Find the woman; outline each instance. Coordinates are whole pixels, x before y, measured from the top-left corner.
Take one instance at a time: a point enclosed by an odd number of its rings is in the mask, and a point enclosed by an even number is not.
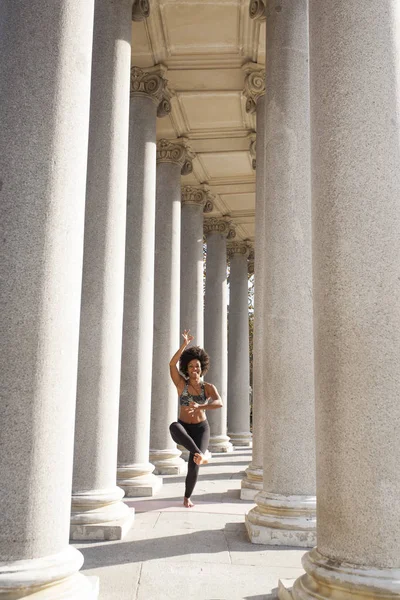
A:
[[[196,346],[185,350],[188,345],[194,338],[189,334],[190,330],[186,330],[182,333],[184,340],[179,350],[175,353],[170,362],[170,374],[178,392],[180,407],[179,420],[170,425],[170,432],[174,442],[186,448],[189,452],[188,470],[185,485],[184,506],[188,508],[194,506],[190,499],[197,480],[200,465],[207,463],[210,455],[207,450],[210,434],[210,430],[205,411],[222,407],[222,401],[214,385],[200,381],[201,376],[207,372],[209,365],[209,357],[204,350]],[[177,366],[178,360],[180,370],[184,377],[179,372]]]

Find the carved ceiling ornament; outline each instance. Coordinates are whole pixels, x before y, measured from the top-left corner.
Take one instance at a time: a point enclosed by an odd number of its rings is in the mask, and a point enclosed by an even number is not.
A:
[[[262,21],[266,20],[266,4],[265,0],[250,0],[249,11],[250,18],[257,20]]]
[[[235,256],[239,255],[240,256],[248,257],[250,250],[247,241],[236,241],[232,242],[229,242],[227,246],[227,254],[229,259],[231,259]]]
[[[228,239],[232,239],[236,236],[236,232],[234,228],[232,220],[225,218],[209,217],[204,219],[204,232],[205,236],[214,233],[219,233],[226,236]]]
[[[191,186],[184,186],[182,189],[182,204],[190,204],[199,205],[203,207],[203,212],[207,213],[212,211],[213,207],[213,203],[212,201],[213,197],[210,193],[210,189],[205,183],[197,187]]]
[[[242,67],[246,75],[245,77],[243,94],[246,99],[246,113],[255,113],[258,99],[265,94],[265,84],[266,78],[264,66],[260,67],[257,63],[248,62]]]
[[[151,98],[158,108],[157,113],[158,116],[166,116],[171,110],[171,106],[169,100],[171,96],[171,92],[167,88],[167,81],[165,77],[168,68],[161,64],[145,69],[135,66],[131,67],[131,78],[130,97],[145,95]]]
[[[187,144],[186,138],[179,138],[175,140],[169,140],[162,138],[157,143],[157,163],[171,163],[178,164],[181,168],[181,174],[186,175],[192,172],[193,168],[192,164],[192,160],[195,156],[193,152],[191,152]]]
[[[150,13],[150,4],[149,0],[134,0],[132,8],[132,21],[142,21],[149,17]]]
[[[255,258],[254,249],[253,245],[249,244],[249,248],[248,265],[248,273],[250,274],[254,274],[255,270]]]

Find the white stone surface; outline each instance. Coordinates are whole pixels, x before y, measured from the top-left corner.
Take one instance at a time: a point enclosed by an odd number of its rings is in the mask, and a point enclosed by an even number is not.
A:
[[[165,597],[175,600],[185,597],[196,599],[211,598],[241,600],[248,598],[264,598],[276,590],[279,579],[296,578],[301,572],[301,558],[304,550],[252,545],[248,540],[244,524],[244,514],[253,505],[239,500],[240,483],[243,470],[249,462],[252,453],[247,449],[241,449],[229,455],[221,454],[213,457],[213,463],[201,467],[200,474],[193,499],[195,507],[187,511],[182,505],[181,493],[184,476],[165,476],[163,488],[157,498],[127,500],[128,504],[136,508],[135,524],[123,541],[107,544],[89,544],[79,546],[85,557],[85,573],[99,575],[103,600],[129,600],[133,597],[161,599]]]
[[[262,487],[264,421],[266,414],[264,407],[265,388],[263,379],[264,371],[262,361],[263,353],[263,344],[265,339],[263,322],[264,316],[263,305],[264,271],[266,256],[264,252],[265,235],[264,230],[265,176],[265,94],[258,97],[256,108],[256,119],[257,125],[256,148],[257,163],[256,172],[255,234],[254,250],[255,264],[254,287],[254,319],[253,342],[253,367],[252,396],[253,400],[252,413],[252,461],[250,467],[254,470],[259,470],[261,479],[256,490],[261,491]],[[248,477],[247,470],[242,483],[242,489],[252,488],[254,484],[254,478]],[[244,491],[244,500],[248,493]]]
[[[85,522],[85,528],[79,527],[80,537],[86,531],[92,540],[90,518],[98,531],[97,523],[118,520],[125,524],[129,518],[129,512],[121,501],[124,492],[117,489],[110,491],[115,486],[117,454],[124,279],[129,106],[131,16],[132,0],[122,0],[116,3],[109,0],[97,0],[95,6],[87,183],[86,192],[84,249],[76,413],[72,499],[71,535],[76,536],[76,526]],[[109,535],[114,535],[118,528],[113,524]],[[109,497],[110,506],[104,504]],[[108,535],[104,524],[104,536]]]
[[[210,357],[210,367],[206,377],[207,381],[215,385],[223,402],[223,408],[208,411],[207,415],[210,425],[210,439],[209,450],[216,453],[232,451],[233,447],[230,443],[227,433],[227,337],[227,263],[226,246],[229,227],[227,223],[224,232],[219,232],[211,228],[205,229],[207,246],[206,277],[204,320],[205,334],[205,349]],[[205,218],[205,223],[209,222]]]
[[[314,498],[304,510],[309,510],[308,519],[315,525],[315,441],[312,302],[310,163],[308,51],[308,0],[282,0],[277,11],[271,7],[266,23],[266,35],[265,154],[264,244],[262,250],[264,255],[262,303],[264,340],[262,350],[263,387],[265,396],[263,406],[263,490],[266,495],[276,495],[288,499],[293,496]],[[297,508],[288,502],[288,506],[266,507],[261,493],[257,496],[262,502],[257,520],[257,527],[277,528],[277,536],[282,537],[289,511],[294,510],[294,523],[297,522]],[[290,527],[287,534],[292,543],[304,544],[303,529],[300,525],[298,539]],[[265,511],[271,512],[268,527],[265,521]],[[266,530],[266,541],[270,537]],[[248,527],[255,526],[249,521]]]
[[[293,597],[309,597],[332,598],[350,596],[400,598],[400,506],[398,500],[400,492],[399,395],[400,316],[399,275],[400,234],[399,201],[400,192],[399,109],[399,56],[398,36],[400,21],[397,2],[366,3],[356,0],[342,5],[310,2],[313,228],[315,303],[316,386],[318,549],[305,556],[303,565],[307,573],[293,588]],[[337,56],[327,70],[327,58]]]
[[[248,266],[247,261],[249,253],[249,248],[247,244],[242,242],[233,242],[228,245],[228,255],[230,262],[230,267],[229,284],[230,282],[228,341],[228,409],[227,414],[228,434],[234,446],[251,446],[250,417],[250,404],[249,391],[250,387],[249,342],[248,291]]]
[[[145,495],[151,495],[160,488],[153,475],[154,465],[149,463],[150,418],[151,414],[151,390],[152,372],[150,367],[152,359],[153,343],[154,267],[156,174],[156,115],[157,107],[151,94],[132,95],[130,103],[128,189],[126,236],[125,279],[121,379],[118,450],[118,470],[117,481],[128,496],[136,496],[138,488],[140,494],[145,494],[143,483],[147,490]]]
[[[67,0],[61,4],[32,0],[1,4],[0,67],[1,94],[0,111],[0,230],[1,247],[0,270],[0,336],[2,348],[0,355],[0,440],[0,588],[4,597],[21,597],[21,585],[36,586],[39,598],[90,598],[88,581],[78,573],[83,557],[68,548],[69,515],[70,510],[83,244],[93,20],[93,1]],[[51,582],[55,585],[45,593],[40,590]]]
[[[183,142],[158,141],[159,150],[157,161],[155,269],[154,302],[154,332],[151,410],[150,459],[155,466],[157,474],[180,473],[187,469],[170,435],[169,426],[177,417],[178,401],[176,389],[169,376],[169,361],[179,347],[181,342],[179,329],[180,325],[180,239],[181,217],[181,170],[187,158],[186,148]]]

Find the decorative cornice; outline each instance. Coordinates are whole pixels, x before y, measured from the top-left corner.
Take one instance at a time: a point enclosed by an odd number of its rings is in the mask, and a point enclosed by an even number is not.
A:
[[[182,188],[182,204],[187,204],[198,205],[203,207],[203,212],[206,213],[213,211],[213,196],[211,195],[209,187],[205,184],[200,185],[202,186],[195,187],[187,185]]]
[[[249,140],[249,152],[252,159],[252,167],[254,171],[256,168],[256,134],[255,132],[251,132],[248,136]]]
[[[132,21],[142,21],[149,17],[150,13],[150,4],[149,0],[134,0],[132,8]]]
[[[178,164],[181,168],[181,174],[184,175],[190,174],[193,170],[192,161],[195,155],[189,148],[187,142],[186,138],[179,138],[175,140],[169,140],[162,138],[157,143],[157,163],[171,163]]]
[[[243,256],[247,258],[250,250],[248,245],[247,242],[243,241],[235,241],[233,242],[229,242],[227,246],[227,254],[229,259],[231,259],[235,256],[240,255],[238,256]]]
[[[257,63],[250,62],[243,65],[243,69],[246,75],[245,77],[243,94],[246,99],[246,112],[251,113],[255,113],[258,99],[265,94],[265,81],[266,79],[264,66],[260,67]]]
[[[231,220],[226,218],[209,217],[204,220],[204,232],[205,236],[206,236],[212,233],[218,233],[224,235],[229,239],[232,239],[237,235]]]
[[[266,19],[266,7],[265,0],[250,0],[249,11],[250,18],[260,21],[265,21]]]
[[[164,65],[160,64],[153,67],[150,67],[145,70],[136,66],[131,66],[131,81],[130,94],[131,98],[135,96],[149,96],[157,107],[157,115],[161,117],[166,115],[171,112],[170,98],[172,94],[167,87],[167,80],[165,76],[167,69]]]

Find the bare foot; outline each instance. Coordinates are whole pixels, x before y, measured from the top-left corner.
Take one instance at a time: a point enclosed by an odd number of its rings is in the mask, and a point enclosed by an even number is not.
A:
[[[209,462],[210,458],[210,454],[207,450],[204,454],[197,453],[195,454],[193,459],[196,464],[199,465],[206,464]]]
[[[184,499],[184,503],[183,503],[186,508],[190,508],[194,506],[194,505],[191,501],[190,499],[185,497]]]

